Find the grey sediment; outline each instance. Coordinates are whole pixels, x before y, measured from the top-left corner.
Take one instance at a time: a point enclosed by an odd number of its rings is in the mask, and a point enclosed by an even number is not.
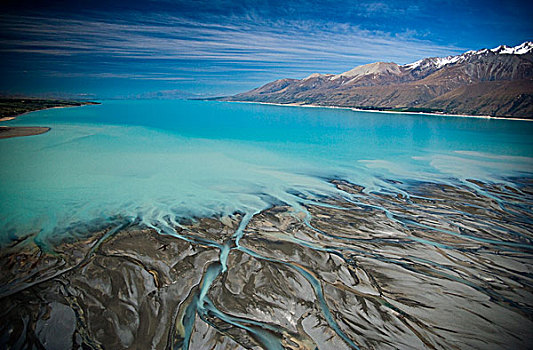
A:
[[[46,127],[10,127],[0,126],[0,139],[16,137],[36,135],[42,134],[49,131],[52,128]]]
[[[53,349],[61,348],[248,349],[354,349],[410,348],[414,349],[485,348],[527,348],[532,341],[533,317],[533,279],[531,274],[533,217],[528,207],[533,198],[532,179],[516,179],[517,188],[472,181],[473,186],[426,183],[411,184],[405,188],[409,196],[364,192],[362,187],[341,180],[332,180],[342,195],[319,200],[308,198],[303,206],[307,212],[296,212],[292,207],[277,205],[258,213],[235,213],[229,216],[198,218],[181,222],[174,232],[164,234],[136,224],[122,222],[75,239],[49,238],[54,242],[52,251],[44,250],[30,235],[3,248],[0,255],[0,318],[0,340],[5,346]],[[504,207],[497,198],[512,198]]]

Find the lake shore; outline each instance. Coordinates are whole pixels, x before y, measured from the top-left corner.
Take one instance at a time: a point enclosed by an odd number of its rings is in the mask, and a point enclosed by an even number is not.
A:
[[[350,110],[354,111],[367,112],[383,113],[392,114],[405,114],[418,115],[439,116],[465,118],[491,119],[498,120],[532,121],[533,119],[503,117],[489,116],[475,115],[459,114],[439,113],[423,112],[401,111],[388,110],[374,109],[364,109],[351,107],[337,106],[328,106],[312,104],[288,103],[285,104],[281,103],[264,102],[250,101],[230,101],[220,100],[224,102],[243,103],[258,104],[279,106],[288,107],[322,108]]]
[[[0,122],[4,122],[13,120],[20,116],[37,111],[58,108],[77,107],[87,105],[100,104],[96,102],[86,102],[74,101],[56,100],[12,98],[0,98]],[[8,138],[37,135],[45,133],[49,131],[50,127],[36,127],[0,126],[0,139],[4,139]]]

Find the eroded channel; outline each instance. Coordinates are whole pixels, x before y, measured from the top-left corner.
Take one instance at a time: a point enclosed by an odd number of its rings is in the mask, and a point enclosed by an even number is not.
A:
[[[331,182],[341,192],[337,197],[308,198],[302,195],[299,207],[279,205],[257,212],[180,221],[168,220],[167,225],[147,227],[136,222],[124,222],[78,239],[64,240],[48,251],[29,237],[14,243],[2,251],[2,284],[0,304],[0,343],[14,349],[102,348],[175,349],[360,349],[421,348],[435,349],[466,348],[527,348],[532,342],[533,316],[532,231],[533,183],[528,179],[514,179],[515,187],[473,181],[455,186],[436,183],[395,184],[401,191],[386,193],[367,192],[361,187],[338,179]]]

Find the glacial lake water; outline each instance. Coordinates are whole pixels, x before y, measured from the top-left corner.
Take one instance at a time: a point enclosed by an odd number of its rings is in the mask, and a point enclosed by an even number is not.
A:
[[[477,187],[470,179],[514,187],[516,178],[533,178],[533,123],[525,121],[368,112],[326,108],[308,108],[237,103],[194,101],[104,101],[101,105],[46,110],[30,113],[3,124],[15,126],[50,126],[52,131],[42,135],[0,140],[0,244],[4,245],[22,236],[35,235],[37,241],[46,242],[49,238],[68,235],[80,228],[110,224],[118,220],[136,221],[163,230],[183,218],[227,214],[235,212],[254,213],[277,204],[289,204],[299,211],[303,198],[319,201],[322,196],[334,196],[338,191],[331,183],[331,179],[342,179],[364,187],[367,192],[403,193],[404,187],[420,181],[460,186]]]

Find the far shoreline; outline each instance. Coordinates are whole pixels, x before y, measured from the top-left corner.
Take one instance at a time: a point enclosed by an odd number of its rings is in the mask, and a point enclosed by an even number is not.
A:
[[[491,120],[502,120],[525,121],[533,122],[533,119],[505,117],[503,117],[484,115],[452,114],[448,113],[414,112],[410,111],[395,111],[389,110],[369,109],[365,109],[353,107],[337,106],[329,106],[310,104],[286,103],[261,102],[259,101],[237,101],[213,100],[220,102],[246,103],[255,104],[271,105],[275,106],[292,107],[318,108],[339,109],[363,112],[385,113],[390,114],[405,114],[418,115],[439,116],[463,118],[473,118]]]
[[[101,104],[97,102],[65,101],[61,100],[45,100],[26,98],[28,99],[21,98],[16,99],[0,99],[0,101],[7,101],[8,106],[1,106],[5,108],[27,108],[27,110],[19,112],[15,109],[16,112],[4,112],[5,116],[0,117],[0,122],[2,122],[14,120],[21,116],[34,112],[39,111],[59,108],[80,107],[87,105],[92,105]],[[16,137],[30,136],[44,134],[52,129],[49,127],[33,126],[0,126],[0,139],[4,139]],[[31,103],[43,104],[43,106],[18,106],[18,104],[23,104],[27,102]],[[13,106],[9,106],[10,101]]]

